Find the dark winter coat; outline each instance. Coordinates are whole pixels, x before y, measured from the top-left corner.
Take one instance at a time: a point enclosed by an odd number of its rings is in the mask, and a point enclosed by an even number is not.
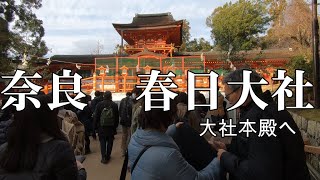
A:
[[[232,139],[231,145],[227,152],[224,152],[221,157],[221,165],[230,175],[230,180],[310,180],[309,172],[306,165],[306,160],[303,140],[300,132],[292,117],[286,110],[278,112],[277,105],[273,100],[269,91],[267,91],[259,98],[268,104],[265,110],[261,110],[254,102],[245,107],[241,107],[241,111],[240,120],[238,123],[236,128],[237,136]],[[258,137],[260,124],[260,119],[274,119],[277,124],[275,133],[278,137],[269,136]],[[251,126],[256,130],[257,133],[250,133],[250,137],[246,137],[246,133],[238,133],[241,128],[244,126],[239,123],[240,122],[245,122],[248,118],[250,122],[254,122],[257,124]],[[285,122],[297,133],[294,134],[286,128],[286,127],[280,130],[279,127]]]
[[[78,110],[77,113],[78,120],[84,125],[86,133],[88,133],[92,132],[93,127],[93,123],[92,112],[90,107],[86,106],[83,110]]]
[[[36,163],[32,171],[33,172],[29,172],[9,173],[4,170],[0,168],[0,179],[3,180],[67,180],[65,179],[72,180],[86,180],[86,174],[85,170],[78,171],[74,154],[73,155],[73,150],[68,142],[60,140],[51,140],[45,143],[41,143],[38,149],[38,158]],[[5,144],[0,147],[0,156],[3,155],[7,144]]]
[[[205,168],[216,156],[217,152],[214,150],[212,148],[205,138],[199,135],[197,131],[187,124],[183,124],[178,128],[177,129],[176,124],[173,124],[168,127],[166,134],[167,134],[172,137],[172,138],[178,146],[180,150],[180,152],[186,161],[191,165],[197,170],[199,171]]]
[[[103,101],[103,96],[98,96],[100,97],[95,97],[91,102],[91,108],[92,112],[94,112],[98,103],[101,103],[99,102]]]
[[[5,121],[0,121],[0,146],[6,142],[7,142],[7,135],[8,129],[12,122],[12,120],[10,119]]]
[[[120,123],[122,126],[131,127],[132,121],[132,103],[133,105],[132,99],[128,96],[124,98],[120,101],[119,111],[120,119]]]
[[[98,130],[99,135],[103,134],[107,136],[113,136],[115,131],[119,124],[119,116],[118,105],[112,101],[110,100],[105,100],[99,103],[98,104],[94,113],[94,125],[95,129],[99,129]],[[107,128],[101,128],[100,125],[100,120],[101,114],[104,108],[110,106],[110,104],[113,111],[114,121],[114,126],[108,128],[112,128],[114,130],[113,132],[111,131],[105,132],[105,129]]]

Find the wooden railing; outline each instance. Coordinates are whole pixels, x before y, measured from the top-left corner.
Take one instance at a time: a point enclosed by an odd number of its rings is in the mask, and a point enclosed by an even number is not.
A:
[[[304,148],[305,152],[314,154],[319,155],[320,155],[320,147],[312,146],[311,145],[309,139],[304,139],[304,144],[305,144]]]
[[[173,45],[171,44],[138,44],[136,45],[127,45],[123,48],[128,49],[139,49],[143,48],[141,49],[148,48],[146,49],[161,48],[167,48],[169,49],[173,47]]]
[[[306,153],[314,154],[316,155],[320,155],[320,147],[312,146],[310,145],[310,141],[308,139],[304,139],[304,149]],[[320,179],[320,172],[318,172],[308,161],[307,164],[310,174],[313,178],[314,179]]]

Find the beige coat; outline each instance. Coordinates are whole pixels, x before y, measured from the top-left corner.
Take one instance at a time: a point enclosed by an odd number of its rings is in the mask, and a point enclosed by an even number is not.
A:
[[[75,155],[84,155],[85,151],[85,143],[84,136],[85,130],[84,126],[78,119],[75,113],[69,110],[63,110],[63,112],[61,114],[59,111],[59,115],[60,117],[62,116],[63,117],[62,124],[62,131],[64,131],[67,135],[69,141],[71,145],[74,150]]]

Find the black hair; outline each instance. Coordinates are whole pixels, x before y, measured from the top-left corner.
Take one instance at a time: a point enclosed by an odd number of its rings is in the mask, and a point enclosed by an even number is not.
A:
[[[133,94],[131,92],[127,92],[126,95],[127,96],[131,96]]]
[[[96,96],[94,97],[98,97],[101,96],[101,92],[99,91],[95,91],[94,95]]]
[[[179,96],[176,96],[176,102],[177,104],[180,103],[188,104],[188,96],[185,92],[181,92],[177,95]]]
[[[166,128],[173,123],[173,118],[172,120],[173,115],[171,110],[167,111],[164,111],[163,108],[151,108],[151,110],[150,111],[146,111],[144,102],[143,102],[141,111],[140,116],[138,121],[141,128],[144,129],[151,128],[160,130],[162,126],[163,127]],[[159,101],[152,101],[151,104],[153,106],[163,106],[163,102]],[[163,98],[163,95],[156,94],[152,94],[152,99],[159,99]]]
[[[203,94],[198,91],[196,91],[195,96],[195,101],[200,103],[201,104],[206,104],[206,99],[204,95],[205,94]]]
[[[132,95],[134,92],[136,95],[137,96],[141,95],[143,92],[144,91],[140,88],[135,87],[132,91]]]
[[[88,104],[89,100],[90,96],[89,98],[87,95],[79,100],[81,101],[79,102],[83,103]]]
[[[106,100],[112,100],[112,95],[111,91],[106,91],[104,94],[103,98]]]
[[[40,91],[39,90],[38,95],[44,95],[46,94],[42,91]]]
[[[231,72],[225,76],[223,80],[223,84],[227,85],[231,90],[236,90],[243,86],[240,84],[226,84],[229,82],[243,82],[243,71],[246,70],[251,70],[252,72],[250,75],[250,82],[259,82],[262,78],[255,70],[247,69],[238,69],[236,70]],[[260,84],[251,84],[252,89],[255,94],[260,94],[262,93],[262,89]]]
[[[87,102],[91,101],[91,97],[92,98],[90,95],[86,95],[86,100]]]
[[[23,170],[28,171],[32,170],[37,160],[38,148],[41,142],[40,134],[44,133],[55,139],[67,141],[67,140],[59,128],[57,118],[58,109],[51,110],[47,104],[52,102],[52,98],[46,95],[43,95],[35,97],[40,103],[40,108],[36,108],[30,101],[26,101],[25,108],[24,110],[15,112],[13,122],[8,130],[8,146],[0,160],[0,167],[5,170],[9,172],[15,172]]]

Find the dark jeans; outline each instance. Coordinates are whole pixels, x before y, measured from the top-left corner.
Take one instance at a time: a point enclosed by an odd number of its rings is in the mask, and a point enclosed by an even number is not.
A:
[[[104,158],[108,160],[109,159],[110,159],[111,154],[113,146],[114,136],[114,128],[112,127],[104,127],[102,128],[101,128],[99,133],[99,137],[101,152],[102,159]]]
[[[86,131],[85,132],[85,147],[86,151],[89,151],[90,149],[90,139],[89,136],[90,138],[90,133]]]

